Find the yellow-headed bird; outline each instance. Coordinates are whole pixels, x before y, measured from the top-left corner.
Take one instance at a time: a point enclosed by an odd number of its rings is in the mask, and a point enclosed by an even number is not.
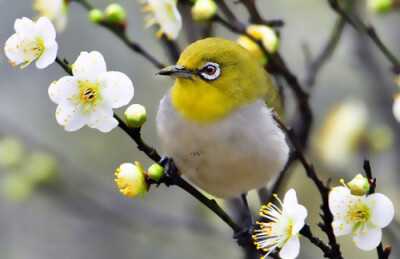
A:
[[[176,65],[161,70],[156,74],[173,76],[176,80],[172,88],[161,101],[156,120],[157,130],[166,155],[173,158],[181,173],[198,186],[213,195],[223,198],[233,197],[252,189],[262,187],[285,166],[289,150],[282,131],[277,125],[273,118],[272,113],[281,114],[282,110],[279,95],[268,74],[253,55],[236,43],[220,38],[208,38],[196,42],[187,47],[182,53]]]

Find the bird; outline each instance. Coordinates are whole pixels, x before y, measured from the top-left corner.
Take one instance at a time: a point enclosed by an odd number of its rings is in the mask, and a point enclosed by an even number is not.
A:
[[[283,169],[288,159],[289,149],[285,139],[285,135],[274,119],[272,115],[282,116],[281,98],[269,75],[250,52],[235,42],[220,38],[210,38],[196,41],[185,48],[175,65],[160,70],[155,74],[174,77],[176,81],[160,102],[156,117],[156,128],[165,155],[173,159],[180,173],[203,190],[218,198],[234,198],[246,193],[250,190],[263,187]]]

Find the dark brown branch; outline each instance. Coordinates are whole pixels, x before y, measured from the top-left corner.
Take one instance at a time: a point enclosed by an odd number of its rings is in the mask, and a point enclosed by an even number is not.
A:
[[[255,4],[255,0],[240,0],[237,2],[241,2],[246,8],[250,16],[250,23],[257,24],[263,24],[272,27],[280,27],[284,25],[284,22],[281,20],[266,20],[262,18]]]
[[[153,56],[139,44],[131,40],[126,33],[125,26],[125,24],[119,24],[109,23],[106,21],[102,22],[98,24],[103,27],[108,29],[124,42],[130,49],[137,53],[141,55],[151,63],[155,66],[160,69],[165,67],[166,66]],[[85,0],[70,0],[81,4],[87,11],[94,9],[94,7]]]
[[[293,129],[289,129],[281,122],[277,116],[274,116],[275,121],[277,122],[286,133],[294,148],[295,154],[303,166],[305,170],[307,175],[314,183],[318,189],[321,195],[322,201],[321,209],[324,213],[320,215],[323,221],[324,222],[318,224],[322,231],[324,231],[327,235],[331,249],[331,254],[327,257],[338,259],[342,257],[339,244],[337,244],[335,235],[332,228],[333,216],[329,208],[329,191],[330,193],[329,183],[326,185],[319,179],[314,168],[312,164],[309,163],[305,157],[302,147]]]
[[[327,0],[333,10],[337,13],[358,32],[366,34],[374,43],[382,53],[388,60],[393,66],[393,70],[399,72],[400,70],[400,62],[383,43],[376,33],[374,28],[370,25],[368,26],[363,23],[355,14],[349,15],[340,5],[338,0]]]
[[[369,160],[364,160],[363,168],[366,174],[370,184],[370,189],[368,193],[368,195],[369,195],[375,192],[376,184],[376,178],[373,178],[372,175],[372,171],[370,165]],[[391,254],[391,249],[390,245],[386,245],[388,246],[384,249],[383,248],[382,242],[381,242],[376,249],[377,249],[378,258],[381,259],[385,259],[389,258],[390,252]]]
[[[345,21],[343,17],[339,17],[336,22],[330,36],[326,45],[321,52],[309,65],[307,69],[307,74],[304,81],[303,85],[310,87],[312,87],[315,83],[316,78],[317,74],[325,63],[331,57],[337,46],[342,34],[345,25]]]
[[[317,237],[313,236],[309,225],[305,224],[303,228],[301,229],[299,233],[310,240],[310,242],[317,246],[318,247],[323,251],[324,255],[326,258],[330,258],[330,256],[332,253],[332,252],[329,246],[322,241],[322,240]]]

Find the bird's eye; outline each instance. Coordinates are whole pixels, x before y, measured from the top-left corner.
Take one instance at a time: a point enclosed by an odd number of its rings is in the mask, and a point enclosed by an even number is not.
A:
[[[216,67],[211,65],[209,65],[203,69],[205,73],[209,75],[213,75],[216,71]]]
[[[209,62],[208,62],[201,68],[200,73],[201,77],[206,80],[209,81],[217,79],[220,75],[220,68],[218,64],[217,63]]]

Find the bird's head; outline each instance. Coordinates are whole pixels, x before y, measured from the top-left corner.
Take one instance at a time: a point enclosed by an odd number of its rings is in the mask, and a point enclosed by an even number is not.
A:
[[[196,42],[188,46],[182,53],[176,65],[165,68],[155,73],[158,75],[168,75],[176,78],[176,81],[171,91],[172,103],[175,108],[188,119],[200,122],[210,122],[218,120],[228,115],[237,109],[265,97],[270,94],[276,95],[276,90],[272,84],[268,75],[253,55],[236,43],[220,38],[208,38]]]

